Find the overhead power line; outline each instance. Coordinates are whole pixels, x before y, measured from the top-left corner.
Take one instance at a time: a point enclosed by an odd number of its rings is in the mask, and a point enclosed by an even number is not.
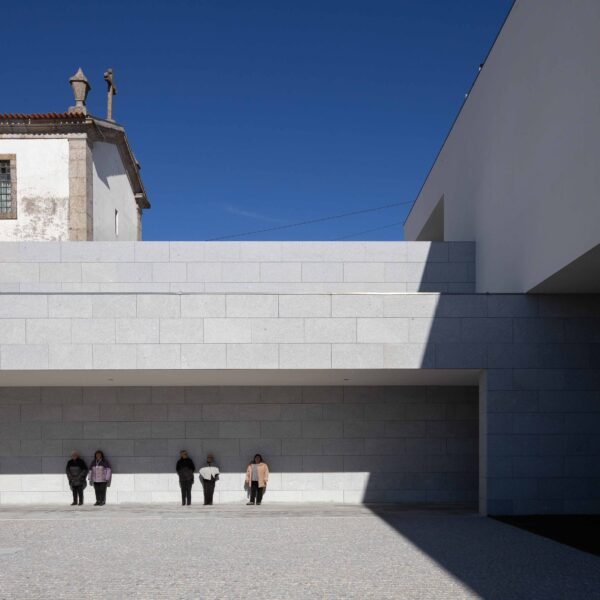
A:
[[[412,201],[407,201],[388,204],[376,207],[364,209],[317,218],[294,223],[276,226],[257,230],[253,230],[234,234],[210,238],[206,241],[216,241],[244,237],[250,235],[265,233],[287,229],[302,226],[314,224],[342,218],[379,211],[404,205],[412,204]]]
[[[364,234],[382,230],[398,226],[403,225],[403,221],[398,221],[390,224],[370,229],[360,231],[340,237],[334,239],[334,241],[339,241],[348,239],[359,236]]]

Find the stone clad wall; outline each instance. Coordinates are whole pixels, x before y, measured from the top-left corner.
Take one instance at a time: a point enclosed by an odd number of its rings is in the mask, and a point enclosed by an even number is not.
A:
[[[218,370],[223,378],[242,373],[249,378],[259,373],[269,385],[293,374],[302,386],[314,375],[330,374],[344,370],[373,378],[419,373],[430,384],[452,374],[480,374],[480,510],[493,514],[567,512],[600,512],[600,297],[592,295],[538,295],[425,292],[427,274],[451,273],[455,265],[472,265],[473,244],[369,243],[344,244],[304,243],[160,243],[138,243],[0,244],[0,358],[0,376],[16,385],[51,385],[55,375],[63,382],[85,373],[97,378],[131,374],[140,382],[168,371],[173,385],[184,385],[177,378],[203,376]],[[322,271],[324,282],[305,281],[305,273]],[[386,274],[397,273],[397,282],[386,281]],[[138,439],[149,439],[147,423]],[[5,413],[14,420],[14,407]],[[188,280],[196,272],[201,281]]]
[[[487,317],[487,298],[471,296],[442,298],[439,294],[368,295],[172,294],[24,294],[0,294],[0,370],[217,369],[474,368],[486,367],[485,339],[489,330],[503,342],[512,339],[512,319]],[[446,316],[436,320],[438,309]]]
[[[43,243],[0,243],[0,292],[79,292],[222,293],[321,293],[344,292],[414,292],[419,291],[465,293],[474,291],[475,255],[473,242],[436,243],[422,242],[310,242],[125,242]]]
[[[187,449],[198,467],[208,451],[214,453],[223,472],[215,497],[218,502],[242,502],[245,497],[242,484],[245,467],[255,452],[261,452],[272,470],[267,501],[401,502],[458,503],[475,506],[477,481],[477,389],[454,387],[294,387],[114,388],[0,388],[0,504],[25,503],[64,503],[70,500],[64,467],[72,450],[77,450],[88,462],[96,449],[101,448],[112,463],[116,475],[108,496],[109,502],[174,502],[180,499],[174,467],[180,449]],[[195,485],[196,500],[201,494],[200,485]]]
[[[29,294],[0,294],[0,371],[43,370],[74,370],[309,369],[507,369],[533,389],[547,379],[529,376],[544,369],[553,385],[565,384],[565,369],[576,387],[578,371],[590,371],[579,378],[595,390],[600,322],[600,303],[597,296],[591,296],[449,295],[428,293],[370,294]]]

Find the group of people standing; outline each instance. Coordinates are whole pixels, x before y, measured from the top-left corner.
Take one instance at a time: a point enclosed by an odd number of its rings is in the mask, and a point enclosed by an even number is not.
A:
[[[77,452],[72,452],[71,457],[66,466],[66,473],[73,496],[72,506],[84,504],[84,490],[87,486],[88,477],[91,485],[94,487],[96,499],[95,506],[101,506],[105,504],[106,500],[106,491],[111,482],[112,476],[112,470],[110,464],[105,458],[102,450],[97,450],[89,466],[89,468]]]
[[[191,505],[191,492],[194,481],[194,476],[196,469],[194,462],[188,455],[187,451],[183,450],[180,453],[180,458],[176,464],[176,471],[179,477],[182,499],[182,506]],[[214,463],[214,455],[208,454],[206,460],[206,465],[200,468],[198,472],[200,480],[202,484],[204,496],[204,505],[212,505],[214,492],[216,483],[219,479],[219,469]]]
[[[103,506],[106,501],[106,489],[110,486],[112,477],[112,468],[101,450],[97,450],[88,468],[77,452],[72,452],[71,457],[66,466],[66,473],[73,496],[72,506],[84,504],[84,491],[88,480],[95,490],[96,500],[95,506]],[[256,454],[246,469],[245,484],[249,493],[249,501],[247,505],[260,505],[267,486],[269,475],[268,465],[263,461],[261,454]],[[181,450],[179,459],[176,464],[176,472],[178,476],[183,506],[191,505],[191,493],[195,477],[196,467],[186,450]],[[207,454],[206,464],[197,471],[203,488],[204,505],[212,505],[216,483],[219,479],[220,472],[212,454]]]
[[[250,497],[247,505],[260,505],[267,486],[269,475],[268,465],[263,460],[261,454],[256,454],[248,466],[246,472],[245,483]],[[182,499],[182,506],[191,505],[191,492],[194,481],[194,475],[196,468],[193,461],[185,450],[181,450],[176,466],[176,471],[179,477]],[[198,472],[203,489],[204,497],[204,505],[212,505],[215,485],[219,478],[219,469],[214,463],[214,458],[213,454],[208,454],[205,466],[201,467]]]

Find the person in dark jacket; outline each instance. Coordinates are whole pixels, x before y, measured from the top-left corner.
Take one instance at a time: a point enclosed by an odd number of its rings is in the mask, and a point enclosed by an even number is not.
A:
[[[180,453],[180,458],[176,464],[176,471],[179,477],[179,482],[181,490],[182,500],[182,505],[191,505],[191,491],[194,479],[195,466],[191,458],[189,458],[187,451],[183,450]]]
[[[106,489],[110,486],[112,477],[112,469],[110,464],[101,450],[97,450],[90,465],[89,472],[89,479],[94,488],[96,496],[96,501],[95,506],[104,506],[106,499]]]
[[[85,463],[80,457],[78,453],[74,451],[71,454],[71,459],[67,462],[66,469],[66,473],[73,496],[72,506],[79,505],[83,505],[84,501],[84,497],[83,492],[87,484],[86,479],[88,469]]]

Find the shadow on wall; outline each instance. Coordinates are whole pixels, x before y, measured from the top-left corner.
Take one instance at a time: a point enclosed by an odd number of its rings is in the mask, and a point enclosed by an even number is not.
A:
[[[482,508],[492,514],[549,512],[598,512],[599,393],[598,344],[600,337],[600,317],[598,297],[503,295],[460,293],[432,289],[428,281],[425,276],[418,295],[387,298],[387,316],[409,318],[409,344],[421,344],[419,367],[427,369],[474,369],[482,372],[479,426],[482,498]],[[371,506],[371,510],[408,541],[484,599],[530,599],[533,591],[542,598],[588,598],[597,595],[597,559],[566,549],[561,559],[555,543],[476,514],[402,512],[386,506]],[[443,259],[443,254],[426,260],[426,271]]]
[[[93,162],[95,171],[98,177],[109,190],[111,188],[110,179],[119,176],[125,176],[125,171],[117,147],[113,144],[102,142],[95,142],[93,148]]]
[[[480,404],[480,488],[482,510],[493,515],[538,514],[597,514],[600,510],[599,436],[600,432],[600,296],[574,293],[561,295],[441,293],[417,295],[409,299],[393,298],[388,301],[399,305],[393,316],[410,316],[409,340],[422,343],[420,367],[435,369],[473,369],[482,372]],[[443,255],[427,258],[426,268],[443,259]],[[455,252],[468,250],[468,246],[456,246]],[[430,252],[440,252],[432,244]],[[426,291],[427,283],[423,282],[421,291]]]
[[[415,245],[411,252],[417,253],[419,261],[424,265],[416,280],[420,283],[414,291],[425,293],[471,294],[475,292],[475,242],[431,242]],[[410,268],[410,264],[405,265],[397,264],[395,269]]]

